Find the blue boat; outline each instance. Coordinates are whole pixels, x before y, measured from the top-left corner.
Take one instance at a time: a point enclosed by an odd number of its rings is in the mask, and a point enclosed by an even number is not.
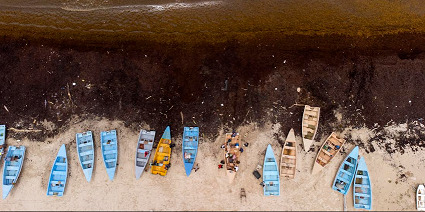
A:
[[[366,165],[365,160],[362,156],[358,162],[358,164],[357,169],[354,180],[353,192],[354,204],[354,208],[371,210],[372,208],[372,188],[368,169]]]
[[[278,167],[275,157],[274,153],[270,144],[269,144],[266,151],[264,162],[263,171],[264,195],[267,196],[279,196],[280,194],[280,181]]]
[[[82,133],[76,133],[77,152],[79,156],[79,160],[85,176],[87,181],[90,182],[92,175],[94,164],[94,147],[92,133],[91,131],[89,131]]]
[[[101,135],[101,148],[103,159],[106,169],[108,175],[110,179],[111,180],[115,179],[114,178],[117,162],[118,155],[117,142],[117,135],[116,130],[111,130],[109,131],[102,131],[100,137]]]
[[[9,146],[5,159],[3,171],[3,184],[2,188],[3,194],[3,200],[7,197],[11,190],[14,186],[18,179],[21,171],[24,160],[25,154],[25,146],[18,146],[20,147],[13,146]]]
[[[0,160],[4,152],[5,145],[6,129],[5,125],[0,125]]]
[[[183,137],[182,146],[183,158],[184,166],[186,173],[187,176],[189,176],[193,168],[196,158],[198,148],[199,128],[197,127],[184,127]]]
[[[67,168],[68,164],[66,152],[65,144],[63,144],[60,149],[57,155],[53,164],[49,179],[49,181],[47,189],[47,196],[63,196],[66,184],[67,178],[67,173],[68,175]]]
[[[354,178],[357,162],[359,153],[359,149],[357,145],[351,152],[344,160],[340,166],[332,186],[332,189],[337,191],[343,194],[344,195],[346,195],[351,185]]]

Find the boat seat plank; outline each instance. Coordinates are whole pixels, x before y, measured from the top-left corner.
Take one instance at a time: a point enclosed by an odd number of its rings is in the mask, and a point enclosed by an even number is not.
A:
[[[117,160],[115,159],[109,159],[104,161],[106,162],[104,163],[114,162]]]
[[[352,176],[354,173],[349,172],[343,169],[338,170],[348,175]]]
[[[85,143],[81,143],[77,146],[79,147],[92,146],[92,142],[90,141],[90,142]]]
[[[354,193],[355,196],[370,197],[370,195],[362,193]]]
[[[114,145],[117,143],[112,141],[108,144],[107,142],[103,142],[104,147],[105,146],[108,145],[109,146]]]
[[[88,150],[90,151],[80,152],[80,156],[85,156],[94,154],[93,153],[93,151],[92,150]]]
[[[83,161],[82,164],[84,165],[93,163],[93,160],[86,160],[88,161]]]
[[[66,175],[66,171],[53,171],[52,174],[55,175]]]
[[[142,161],[143,162],[147,160],[146,158],[136,158],[136,161]]]
[[[361,187],[366,188],[370,188],[370,186],[365,184],[354,184],[355,187]]]
[[[287,158],[291,159],[295,159],[296,157],[297,156],[287,155],[283,155],[281,156]]]
[[[15,171],[19,170],[19,167],[17,166],[8,166],[7,165],[6,170],[10,170],[13,171],[11,170]]]
[[[61,162],[56,162],[56,165],[59,166],[66,166],[68,164]]]
[[[108,151],[104,151],[104,153],[105,155],[110,154],[114,154],[118,151],[116,150],[106,150]]]
[[[346,161],[344,161],[344,164],[348,165],[352,167],[354,167],[354,164],[350,163]]]
[[[6,176],[3,178],[7,179],[11,179],[12,180],[16,178],[16,176]]]

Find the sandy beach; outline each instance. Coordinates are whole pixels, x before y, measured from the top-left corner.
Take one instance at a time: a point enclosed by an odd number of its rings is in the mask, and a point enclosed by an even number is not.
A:
[[[340,162],[355,145],[349,143],[345,144],[342,153],[336,156],[324,171],[314,176],[311,175],[311,168],[319,146],[327,135],[322,134],[318,135],[320,142],[315,142],[315,151],[305,152],[302,148],[300,129],[293,125],[297,137],[298,159],[296,178],[292,180],[281,179],[281,196],[264,197],[260,181],[251,174],[258,164],[262,164],[267,144],[271,143],[276,157],[279,158],[282,147],[274,137],[275,133],[284,140],[287,132],[282,132],[280,124],[266,124],[263,128],[252,122],[237,129],[242,137],[242,141],[251,143],[241,156],[240,169],[233,184],[229,184],[223,169],[218,170],[217,165],[224,155],[220,146],[224,138],[223,130],[215,140],[201,139],[197,159],[200,169],[187,177],[184,172],[181,149],[181,129],[172,129],[172,141],[177,144],[172,153],[171,160],[172,166],[165,177],[144,173],[139,181],[135,179],[134,158],[138,132],[124,126],[123,122],[98,118],[84,121],[71,120],[72,127],[43,142],[32,141],[25,139],[19,141],[13,138],[7,138],[7,145],[25,145],[27,149],[23,170],[17,183],[7,199],[2,200],[2,210],[209,210],[343,210],[343,196],[332,190],[331,185]],[[415,210],[415,194],[417,184],[425,182],[425,177],[420,165],[425,159],[424,149],[414,152],[407,151],[403,154],[395,153],[391,155],[379,146],[375,146],[375,152],[368,154],[361,147],[360,154],[365,157],[372,178],[373,196],[373,210]],[[61,144],[66,144],[69,166],[69,174],[64,197],[46,197],[47,183],[52,163]],[[89,184],[85,179],[77,157],[74,133],[92,129],[94,135],[96,154],[96,161],[92,180]],[[100,153],[99,138],[100,130],[117,129],[119,143],[118,147],[119,151],[118,166],[114,181],[109,181]],[[373,132],[367,128],[357,129],[346,128],[343,133],[346,136],[350,135],[362,142],[368,143]],[[347,210],[354,210],[352,203],[352,189],[347,196]],[[240,188],[245,188],[248,197],[240,200]],[[156,130],[157,132],[156,143],[165,128]],[[148,125],[140,125],[141,128],[150,129]],[[399,130],[403,130],[403,126],[398,126]],[[388,139],[389,144],[395,140]]]

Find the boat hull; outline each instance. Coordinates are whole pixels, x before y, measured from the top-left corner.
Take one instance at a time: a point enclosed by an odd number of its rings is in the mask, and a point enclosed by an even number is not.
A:
[[[198,127],[184,127],[182,146],[182,154],[185,171],[187,176],[189,176],[190,175],[196,160],[197,152],[198,151],[199,129]]]
[[[25,157],[25,150],[26,150],[25,146],[18,146],[20,147],[13,146],[9,146],[5,159],[3,170],[3,200],[7,197],[17,181],[21,172],[23,164]]]
[[[372,208],[372,188],[369,171],[366,165],[365,158],[361,157],[358,162],[356,173],[354,178],[353,191],[353,196],[354,208],[371,210]],[[425,206],[424,209],[425,211]]]
[[[154,174],[158,174],[162,176],[165,176],[170,166],[171,154],[171,146],[170,148],[171,140],[171,135],[170,128],[168,125],[163,135],[159,142],[158,146],[156,149],[151,168],[151,173]]]
[[[85,177],[88,182],[90,182],[92,177],[92,174],[94,166],[94,160],[95,154],[94,149],[94,145],[92,133],[91,131],[86,131],[88,132],[78,133],[76,135],[77,151],[79,158],[80,164],[83,171]]]
[[[320,108],[318,107],[312,107],[308,105],[305,105],[303,114],[302,127],[302,137],[304,150],[307,152],[310,148],[314,141],[317,131],[319,122],[320,114]]]
[[[233,182],[236,176],[236,174],[239,168],[240,159],[240,145],[241,145],[239,132],[234,134],[233,136],[232,133],[226,133],[226,138],[224,142],[224,157],[226,172],[226,174],[228,178],[229,183]]]
[[[266,196],[279,196],[280,194],[280,185],[279,172],[277,162],[275,158],[273,150],[270,144],[269,144],[266,151],[263,168],[263,182],[265,186],[263,188],[265,197]]]
[[[354,178],[356,170],[358,157],[359,153],[359,149],[357,145],[343,161],[340,166],[333,183],[332,189],[341,193],[344,195],[346,195],[350,188]]]
[[[138,142],[136,150],[135,165],[135,173],[136,179],[139,179],[143,173],[149,161],[150,156],[151,154],[155,136],[156,132],[155,131],[151,131],[141,130],[139,136]]]
[[[331,162],[333,158],[337,155],[340,150],[345,142],[345,140],[339,137],[336,133],[332,132],[330,136],[325,140],[319,150],[315,159],[312,171],[312,174],[315,174],[319,172],[324,169],[325,166]]]
[[[118,147],[117,143],[118,143],[116,130],[111,130],[109,131],[102,131],[100,135],[101,137],[101,148],[103,161],[109,178],[112,181],[114,178],[117,164],[118,154]]]
[[[56,157],[52,167],[48,183],[47,190],[47,195],[50,196],[63,196],[64,193],[67,180],[68,170],[67,165],[68,167],[68,162],[66,152],[65,144],[63,144],[60,149]]]
[[[289,179],[293,179],[295,177],[296,169],[296,165],[297,159],[296,161],[297,152],[296,139],[295,134],[293,129],[292,128],[289,132],[283,147],[282,150],[281,158],[280,163],[280,175]]]
[[[0,161],[4,153],[5,140],[6,136],[6,126],[4,125],[0,125]]]

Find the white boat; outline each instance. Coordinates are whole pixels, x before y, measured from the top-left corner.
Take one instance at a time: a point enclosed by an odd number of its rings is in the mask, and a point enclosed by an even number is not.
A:
[[[317,132],[319,120],[320,112],[320,107],[312,107],[308,105],[305,105],[303,116],[302,125],[302,137],[304,149],[306,151],[308,151],[313,143]]]
[[[295,135],[293,130],[292,128],[289,132],[282,150],[281,158],[280,163],[280,175],[287,178],[292,179],[294,178],[296,170],[296,152],[297,152]]]
[[[418,186],[417,193],[417,210],[420,211],[425,211],[425,189],[424,184],[423,186],[422,184]]]
[[[155,136],[156,131],[147,131],[142,129],[140,132],[138,141],[137,148],[135,163],[135,169],[136,179],[139,179],[145,169],[145,168],[148,163],[151,154]]]

